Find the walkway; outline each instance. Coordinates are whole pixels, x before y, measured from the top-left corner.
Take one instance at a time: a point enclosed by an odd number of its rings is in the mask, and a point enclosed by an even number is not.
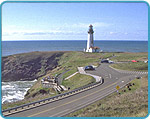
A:
[[[78,67],[78,70],[80,74],[83,74],[91,76],[95,78],[96,82],[100,82],[102,79],[102,77],[88,73],[85,72],[83,67]]]

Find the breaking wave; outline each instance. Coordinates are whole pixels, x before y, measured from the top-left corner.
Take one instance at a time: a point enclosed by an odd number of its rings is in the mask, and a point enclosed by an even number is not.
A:
[[[2,82],[2,103],[12,102],[24,99],[24,96],[26,93],[33,85],[37,80],[33,80],[35,81],[23,81],[7,82]]]

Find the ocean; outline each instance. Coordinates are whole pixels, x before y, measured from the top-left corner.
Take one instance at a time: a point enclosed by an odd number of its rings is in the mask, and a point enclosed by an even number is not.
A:
[[[36,81],[37,80],[32,80],[34,81],[22,81],[6,82],[2,82],[2,103],[13,102],[24,99],[24,95],[26,94],[27,90],[29,90]]]
[[[35,51],[83,51],[86,46],[86,41],[71,41],[65,40],[67,41],[2,41],[2,56],[6,56],[21,53],[25,53]],[[148,41],[94,41],[94,46],[97,46],[101,48],[99,49],[105,52],[148,52]],[[36,82],[34,81],[18,81],[14,82],[2,82],[2,103],[11,102],[12,102],[24,99],[24,96],[29,88]]]
[[[86,46],[86,41],[81,41],[77,40],[71,41],[67,40],[65,41],[2,41],[2,56],[6,56],[21,53],[23,53],[35,51],[83,51]],[[148,41],[106,41],[102,40],[104,41],[94,41],[94,46],[96,46],[100,47],[100,50],[102,50],[105,52],[148,52]]]

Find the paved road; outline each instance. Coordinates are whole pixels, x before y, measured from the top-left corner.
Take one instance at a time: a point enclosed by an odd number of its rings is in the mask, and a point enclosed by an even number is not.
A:
[[[121,73],[118,71],[114,69],[110,68],[108,64],[102,64],[94,71],[88,71],[88,73],[101,76],[104,78],[104,83],[101,85],[92,89],[88,90],[78,94],[72,96],[55,102],[51,103],[35,108],[18,113],[7,116],[8,117],[62,117],[68,114],[69,113],[79,109],[88,105],[96,101],[101,99],[117,90],[115,88],[118,84],[121,88],[123,86],[130,81],[136,77],[134,76],[142,76],[142,74],[138,74],[134,73],[133,74],[125,73]]]

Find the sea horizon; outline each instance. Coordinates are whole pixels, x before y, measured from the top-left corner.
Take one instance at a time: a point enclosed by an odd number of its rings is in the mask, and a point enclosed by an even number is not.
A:
[[[29,41],[29,40],[27,41],[2,41],[2,56],[6,56],[15,54],[32,52],[37,51],[84,51],[84,49],[86,49],[87,40],[33,40]],[[136,41],[118,40],[113,40],[94,40],[94,46],[96,46],[100,48],[100,51],[107,52],[148,52],[148,41]]]

